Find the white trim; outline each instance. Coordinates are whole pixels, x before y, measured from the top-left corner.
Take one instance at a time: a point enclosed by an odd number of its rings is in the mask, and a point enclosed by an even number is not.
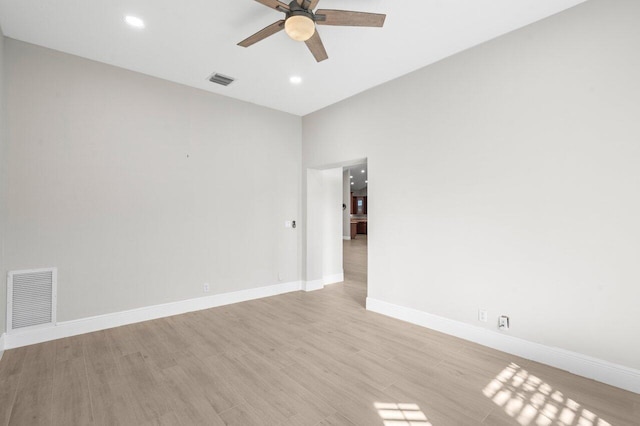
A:
[[[344,272],[337,274],[324,276],[322,279],[313,280],[309,281],[304,281],[302,286],[302,290],[307,292],[319,290],[323,289],[325,285],[335,284],[344,281]]]
[[[343,240],[351,240],[351,237],[349,236],[344,236],[343,234]]]
[[[319,280],[305,281],[303,284],[302,290],[306,291],[307,292],[313,291],[320,290],[324,288],[323,279],[317,279]]]
[[[342,273],[326,276],[324,276],[322,281],[324,285],[328,285],[343,282],[344,280],[344,272],[340,272]]]
[[[414,309],[393,304],[367,297],[366,302],[366,309],[381,314],[435,330],[505,352],[558,368],[585,377],[640,394],[640,370],[635,369],[567,350],[544,345],[471,325]]]
[[[301,290],[301,281],[290,282],[197,298],[145,307],[102,315],[57,323],[55,327],[36,329],[8,334],[4,335],[4,349],[9,349],[106,329],[185,313],[267,297]]]

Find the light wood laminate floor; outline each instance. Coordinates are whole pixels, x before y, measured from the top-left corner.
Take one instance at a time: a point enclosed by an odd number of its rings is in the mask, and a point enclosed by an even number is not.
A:
[[[363,310],[366,293],[366,238],[359,235],[356,240],[345,241],[345,282],[311,293],[299,292],[137,324],[7,351],[0,363],[0,425],[318,425],[411,426],[472,425],[639,425],[640,400],[639,396],[539,364]]]

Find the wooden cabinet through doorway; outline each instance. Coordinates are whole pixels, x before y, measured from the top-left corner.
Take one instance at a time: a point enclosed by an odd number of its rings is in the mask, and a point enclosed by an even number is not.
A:
[[[351,196],[350,211],[351,214],[355,214],[355,213],[357,210],[356,201],[356,197],[354,197],[353,192],[351,192]]]
[[[357,222],[357,234],[367,234],[367,221]]]
[[[351,214],[363,215],[367,215],[367,196],[353,196],[352,192]]]

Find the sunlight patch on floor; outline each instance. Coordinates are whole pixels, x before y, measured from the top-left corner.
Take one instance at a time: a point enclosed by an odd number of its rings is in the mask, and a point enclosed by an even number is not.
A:
[[[584,408],[577,402],[567,397],[561,392],[553,388],[545,382],[514,363],[511,363],[488,384],[483,391],[484,395],[489,398],[522,426],[535,425],[543,426],[552,424],[567,426],[571,425],[582,426],[612,426],[609,422],[602,419],[594,413]]]
[[[419,405],[412,403],[387,403],[375,402],[374,406],[378,412],[379,416],[383,419],[384,426],[432,426],[427,417],[420,409]]]

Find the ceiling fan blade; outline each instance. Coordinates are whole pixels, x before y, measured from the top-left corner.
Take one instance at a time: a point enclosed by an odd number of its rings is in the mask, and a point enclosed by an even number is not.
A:
[[[317,31],[316,30],[311,38],[304,42],[305,43],[313,55],[317,62],[320,62],[324,60],[328,59],[328,56],[321,39]]]
[[[322,9],[315,12],[316,22],[319,25],[348,26],[382,27],[384,23],[386,16],[385,14],[380,14],[361,12],[338,10],[326,10]]]
[[[254,0],[268,7],[278,10],[281,10],[278,8],[282,8],[288,11],[289,10],[289,6],[288,5],[277,0]]]
[[[276,33],[284,29],[285,20],[279,20],[254,34],[242,41],[237,44],[243,47],[248,47]]]

